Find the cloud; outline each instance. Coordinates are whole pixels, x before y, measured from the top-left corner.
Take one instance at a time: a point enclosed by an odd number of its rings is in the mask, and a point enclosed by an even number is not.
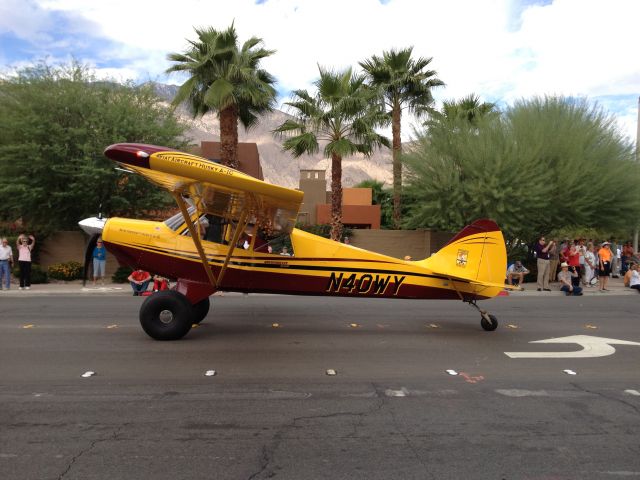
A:
[[[153,79],[175,83],[183,81],[179,76],[167,77],[163,72],[168,68],[167,53],[184,51],[188,38],[195,38],[193,27],[206,26],[222,29],[235,22],[241,42],[252,36],[262,37],[267,48],[278,50],[276,54],[264,60],[264,67],[277,77],[279,92],[310,87],[318,74],[318,64],[338,69],[357,65],[358,61],[385,50],[413,45],[415,56],[433,57],[432,67],[448,86],[435,93],[438,99],[458,98],[475,92],[485,100],[509,103],[519,98],[547,94],[587,96],[593,98],[616,95],[637,96],[640,83],[640,65],[636,60],[636,24],[640,14],[640,2],[633,0],[482,0],[233,0],[181,0],[180,5],[152,0],[93,2],[82,0],[4,0],[0,9],[0,39],[4,45],[8,35],[23,42],[21,49],[23,57],[50,54],[57,57],[72,54],[111,74],[132,75],[138,81]],[[630,130],[626,106],[616,104],[614,112],[625,116],[625,128],[629,136],[635,136],[635,129]],[[0,50],[0,61],[15,61],[15,51]]]

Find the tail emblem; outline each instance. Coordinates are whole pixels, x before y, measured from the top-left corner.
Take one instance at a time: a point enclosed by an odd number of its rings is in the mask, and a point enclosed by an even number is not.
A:
[[[469,251],[465,250],[459,249],[457,253],[456,264],[456,266],[464,268],[467,264]]]

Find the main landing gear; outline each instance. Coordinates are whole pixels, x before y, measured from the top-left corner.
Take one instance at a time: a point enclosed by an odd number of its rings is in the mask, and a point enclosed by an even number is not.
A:
[[[199,324],[206,316],[209,310],[210,302],[208,297],[193,305],[189,301],[185,295],[173,290],[166,290],[157,292],[146,298],[140,309],[139,317],[143,330],[151,337],[157,340],[176,340],[185,336],[194,324]]]
[[[470,300],[464,300],[479,311],[481,316],[481,324],[482,328],[486,331],[494,331],[498,326],[498,322],[495,316],[490,314],[486,311],[481,309],[477,304],[475,299]]]

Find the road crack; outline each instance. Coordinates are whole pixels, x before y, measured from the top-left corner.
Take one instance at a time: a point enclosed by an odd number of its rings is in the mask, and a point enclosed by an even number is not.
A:
[[[121,431],[129,425],[127,424],[123,424],[117,428],[115,432],[110,435],[106,438],[100,438],[95,440],[90,443],[88,447],[82,450],[72,458],[63,472],[58,476],[58,480],[62,480],[69,472],[75,463],[83,456],[95,448],[96,445],[100,443],[113,440],[117,440],[118,436],[123,432]]]

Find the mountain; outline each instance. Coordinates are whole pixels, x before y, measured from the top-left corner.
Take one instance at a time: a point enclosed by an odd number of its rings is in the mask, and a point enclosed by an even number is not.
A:
[[[273,112],[263,115],[254,127],[247,131],[240,124],[238,133],[240,142],[255,142],[258,146],[264,177],[267,182],[292,188],[297,188],[299,184],[299,173],[301,169],[320,169],[327,170],[327,190],[330,186],[330,160],[323,158],[322,153],[315,155],[306,155],[296,159],[282,149],[283,140],[273,136],[271,132],[291,116],[281,110],[274,110]],[[342,184],[346,187],[354,186],[363,180],[374,179],[385,182],[388,187],[392,186],[392,159],[390,150],[384,147],[369,158],[359,155],[343,159]],[[190,127],[185,135],[196,145],[203,141],[219,141],[219,124],[217,115],[209,114],[194,120],[186,107],[178,107],[175,114]],[[170,85],[155,84],[156,91],[161,98],[169,103],[174,97],[178,87]]]

